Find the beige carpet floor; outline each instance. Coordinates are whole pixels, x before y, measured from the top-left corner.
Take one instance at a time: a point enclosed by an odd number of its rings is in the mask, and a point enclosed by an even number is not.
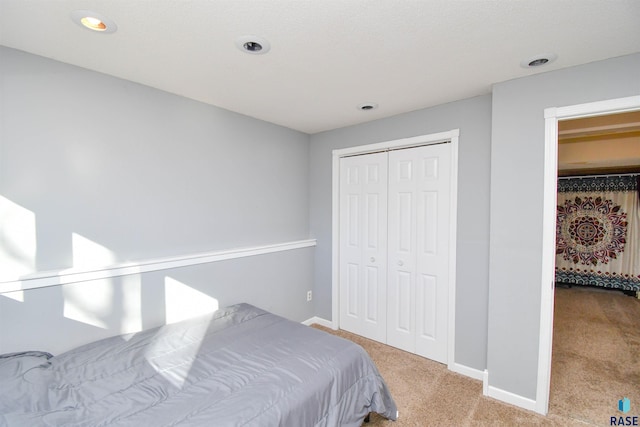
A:
[[[318,328],[358,343],[369,353],[389,387],[398,407],[400,418],[395,424],[373,413],[368,427],[435,426],[584,426],[589,425],[608,426],[611,416],[623,415],[617,411],[617,400],[625,396],[631,400],[631,414],[640,415],[640,340],[640,300],[619,293],[577,288],[568,289],[558,288],[556,292],[550,409],[547,417],[482,396],[482,382],[448,371],[444,365],[344,331],[335,331],[315,325]]]
[[[640,300],[615,291],[573,287],[574,288],[556,288],[550,405],[550,413],[596,425],[610,426],[610,416],[631,415],[640,415]],[[623,397],[628,397],[631,402],[631,411],[625,415],[617,411],[617,401]]]

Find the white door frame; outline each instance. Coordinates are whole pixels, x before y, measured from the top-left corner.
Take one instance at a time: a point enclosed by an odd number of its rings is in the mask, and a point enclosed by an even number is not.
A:
[[[541,304],[539,348],[537,386],[535,411],[542,414],[546,415],[548,411],[550,384],[553,324],[555,261],[556,204],[557,200],[557,131],[558,121],[577,118],[602,115],[640,109],[640,96],[629,97],[555,108],[548,108],[544,110],[545,124],[545,141],[543,207],[542,263]]]
[[[456,257],[457,213],[457,200],[458,186],[457,182],[458,170],[458,149],[459,129],[454,129],[450,131],[401,139],[378,143],[333,150],[332,171],[332,329],[339,329],[339,194],[340,172],[339,161],[341,157],[426,145],[447,142],[451,144],[451,171],[450,224],[449,237],[450,241],[449,250],[449,284],[448,307],[448,349],[447,360],[448,368],[452,369],[454,364],[455,344]]]

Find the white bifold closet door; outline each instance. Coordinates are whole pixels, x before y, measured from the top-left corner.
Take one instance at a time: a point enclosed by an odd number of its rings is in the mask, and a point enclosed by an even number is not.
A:
[[[387,285],[386,281],[387,271],[387,152],[366,155],[342,158],[340,162],[340,264],[339,268],[340,286],[340,324],[341,328],[380,342],[386,341]]]
[[[445,143],[345,158],[341,158],[340,210],[340,328],[443,363],[447,363],[449,262],[450,144]]]
[[[448,291],[450,178],[450,144],[440,144],[389,152],[388,259],[388,297],[387,344],[443,363],[447,362]]]

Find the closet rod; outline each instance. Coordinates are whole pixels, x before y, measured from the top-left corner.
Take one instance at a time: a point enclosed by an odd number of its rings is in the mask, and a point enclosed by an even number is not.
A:
[[[616,177],[631,176],[635,176],[640,175],[640,172],[636,172],[634,173],[609,174],[591,175],[585,175],[563,176],[559,176],[557,180],[564,179],[588,178],[607,177]]]

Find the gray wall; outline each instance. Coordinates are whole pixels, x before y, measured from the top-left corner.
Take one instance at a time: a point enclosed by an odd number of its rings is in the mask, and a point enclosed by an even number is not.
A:
[[[211,297],[215,299],[220,308],[244,301],[295,321],[303,321],[313,316],[312,303],[306,303],[306,291],[311,287],[311,272],[313,268],[313,248],[302,249],[142,274],[23,291],[22,302],[6,297],[16,293],[0,295],[0,353],[30,350],[41,350],[56,354],[98,339],[162,325],[178,312],[184,318],[201,313],[193,310]]]
[[[494,85],[493,92],[491,159],[491,216],[488,356],[489,385],[532,399],[536,398],[541,289],[542,221],[544,146],[544,109],[624,97],[640,95],[640,54],[628,56],[509,81]]]
[[[124,262],[304,239],[308,238],[308,176],[309,136],[295,131],[129,82],[0,46],[0,195],[34,214],[37,237],[37,252],[26,256],[35,257],[36,271],[55,270],[73,267],[72,233],[76,233],[111,252],[114,262]],[[211,278],[222,283],[241,283],[254,287],[254,295],[262,295],[261,305],[278,307],[278,313],[301,321],[313,315],[313,305],[305,300],[306,291],[311,288],[313,265],[305,260],[314,250],[305,249],[296,267],[288,270],[281,260],[291,260],[291,253],[235,262],[244,266],[226,274],[223,267],[191,268],[189,283],[205,284],[212,268],[219,272]],[[29,290],[24,296],[34,302],[22,313],[15,309],[9,319],[3,314],[2,325],[25,322],[32,313],[49,312],[48,304],[59,304],[59,298],[42,299]],[[18,255],[7,236],[0,236],[4,257]],[[258,271],[272,269],[271,265],[282,265],[281,277],[266,273],[261,280]],[[13,273],[5,268],[2,274],[7,278]],[[291,277],[297,281],[295,289],[291,288]]]
[[[400,115],[386,119],[312,135],[310,150],[310,223],[312,236],[319,240],[316,248],[314,297],[317,315],[331,320],[331,224],[332,150],[334,149],[387,141],[408,137],[460,129],[459,148],[457,245],[457,277],[455,362],[484,371],[486,362],[489,243],[489,203],[491,96],[486,95]]]
[[[0,194],[35,213],[38,227],[38,270],[71,267],[70,233],[75,232],[112,250],[119,260],[132,260],[308,238],[308,184],[307,177],[308,135],[143,86],[6,48],[0,48],[2,116],[2,153]]]

